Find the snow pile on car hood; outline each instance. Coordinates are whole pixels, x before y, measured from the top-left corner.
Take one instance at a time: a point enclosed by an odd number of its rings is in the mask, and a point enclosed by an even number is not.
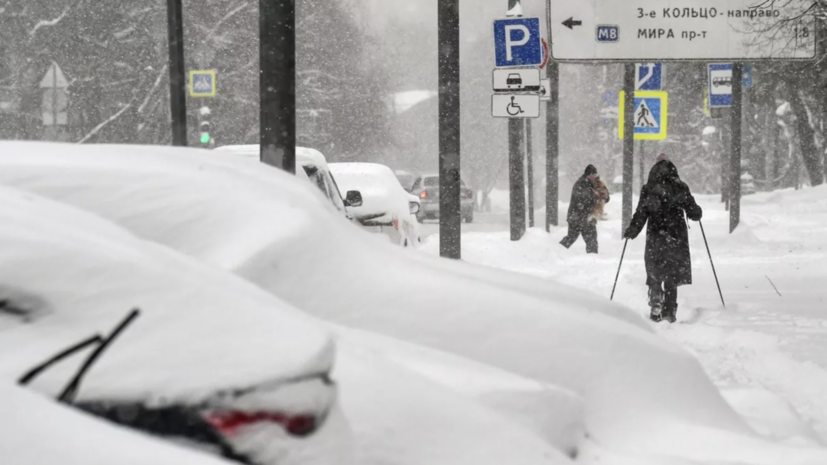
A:
[[[0,311],[0,377],[13,380],[52,355],[96,333],[109,334],[131,309],[140,308],[141,316],[121,335],[89,371],[81,389],[79,399],[125,399],[158,402],[162,401],[191,403],[224,389],[247,388],[329,371],[333,360],[333,344],[327,332],[314,320],[249,283],[157,245],[139,239],[91,214],[0,186],[0,243],[0,296],[21,314]],[[53,394],[68,382],[69,377],[77,368],[79,356],[53,367],[33,383],[40,390]]]
[[[0,150],[0,180],[81,206],[114,220],[144,238],[154,240],[237,273],[302,308],[326,319],[448,351],[562,388],[585,398],[584,424],[588,435],[607,449],[650,456],[679,455],[697,460],[771,464],[781,454],[798,454],[785,463],[817,463],[825,457],[817,451],[781,448],[761,443],[744,421],[729,407],[693,357],[680,348],[655,336],[640,318],[622,307],[561,284],[404,252],[366,238],[359,230],[347,227],[306,198],[294,177],[267,169],[267,176],[249,176],[217,165],[208,151],[151,148],[51,146],[40,144],[3,144]],[[203,227],[216,224],[220,235]],[[234,250],[226,246],[230,243],[240,245]]]

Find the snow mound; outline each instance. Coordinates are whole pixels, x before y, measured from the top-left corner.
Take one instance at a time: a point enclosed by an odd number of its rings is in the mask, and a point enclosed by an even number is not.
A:
[[[446,351],[557,387],[584,398],[586,433],[608,450],[647,456],[674,456],[711,462],[774,464],[791,450],[763,443],[741,417],[735,413],[711,383],[696,360],[679,347],[661,339],[634,313],[601,297],[555,282],[399,251],[366,238],[364,232],[344,225],[304,196],[295,177],[271,171],[250,177],[215,165],[209,152],[163,148],[119,148],[116,155],[110,149],[66,146],[50,151],[40,144],[3,144],[0,154],[0,180],[86,208],[115,221],[144,238],[159,242],[234,272],[278,296],[324,319]],[[806,449],[784,463],[825,463],[823,452]],[[220,235],[199,227],[219,222]],[[141,163],[121,161],[131,149]],[[245,244],[236,250],[228,250],[226,244]],[[155,193],[164,187],[163,202]]]

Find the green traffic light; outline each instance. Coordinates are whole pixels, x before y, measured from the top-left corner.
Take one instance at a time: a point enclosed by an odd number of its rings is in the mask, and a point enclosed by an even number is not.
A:
[[[207,144],[210,142],[211,138],[209,133],[203,133],[201,134],[201,138],[200,140],[202,144]]]

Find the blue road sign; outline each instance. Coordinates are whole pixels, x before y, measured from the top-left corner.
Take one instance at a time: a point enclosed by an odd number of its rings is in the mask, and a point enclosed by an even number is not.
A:
[[[664,74],[664,65],[661,63],[638,63],[636,66],[636,81],[635,90],[652,91],[657,91],[662,90]]]
[[[744,88],[753,88],[752,66],[749,64],[745,64],[743,67],[743,77],[742,82]]]
[[[494,30],[496,67],[523,67],[540,66],[543,62],[543,51],[541,31],[539,18],[508,18],[494,21]]]
[[[668,93],[660,91],[635,91],[634,128],[634,140],[666,140],[668,132]],[[625,119],[624,110],[624,94],[622,90],[620,94],[619,123],[618,127],[619,133],[619,138],[623,140]]]
[[[709,64],[708,70],[709,80],[708,78],[709,92],[709,104],[710,108],[717,107],[732,107],[732,72],[733,68],[732,64]]]

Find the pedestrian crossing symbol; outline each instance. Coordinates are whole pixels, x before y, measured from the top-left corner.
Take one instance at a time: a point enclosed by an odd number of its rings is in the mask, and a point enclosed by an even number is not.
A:
[[[634,140],[665,140],[667,136],[668,102],[668,93],[661,91],[635,91],[634,129]],[[619,106],[619,128],[618,132],[620,140],[624,138],[624,101],[625,93],[620,91]]]
[[[195,97],[214,97],[216,94],[216,72],[213,70],[196,70],[190,72],[190,78],[189,82],[190,92],[190,96]]]

